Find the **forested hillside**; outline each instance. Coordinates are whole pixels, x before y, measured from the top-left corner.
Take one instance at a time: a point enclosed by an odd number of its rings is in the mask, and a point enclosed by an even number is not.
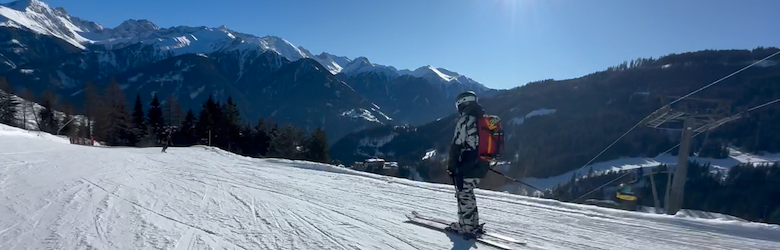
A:
[[[486,111],[502,117],[507,137],[505,153],[501,160],[513,161],[509,170],[511,176],[545,177],[557,175],[582,166],[631,127],[652,112],[664,105],[663,98],[685,95],[778,51],[778,48],[758,48],[753,50],[702,51],[670,55],[655,59],[638,59],[575,79],[538,81],[497,93],[495,97],[480,99]],[[333,158],[349,162],[377,156],[414,165],[424,156],[427,149],[436,149],[439,154],[447,152],[452,133],[454,115],[419,127],[399,128],[388,127],[372,129],[348,135],[332,146]],[[768,151],[780,152],[780,126],[771,126],[780,122],[780,106],[774,104],[721,127],[709,134],[703,154],[715,157],[722,156],[722,147],[728,143],[748,152]],[[734,113],[780,98],[780,67],[777,63],[778,58],[772,58],[731,77],[693,96],[697,98],[723,99],[730,103],[729,112]],[[654,156],[677,144],[679,137],[677,132],[638,127],[595,161],[604,161],[625,156]],[[698,138],[695,146],[701,146],[703,136]]]

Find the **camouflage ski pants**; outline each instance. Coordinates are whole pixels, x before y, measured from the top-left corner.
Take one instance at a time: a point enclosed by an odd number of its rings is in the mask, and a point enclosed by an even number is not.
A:
[[[458,211],[459,223],[463,231],[471,231],[479,226],[479,219],[478,212],[474,190],[481,180],[477,178],[464,178],[462,181],[462,188],[456,191],[456,195],[458,203]]]

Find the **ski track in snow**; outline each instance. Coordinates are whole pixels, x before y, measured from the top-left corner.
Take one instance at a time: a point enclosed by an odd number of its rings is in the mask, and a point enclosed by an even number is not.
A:
[[[33,137],[11,135],[0,135],[0,196],[0,249],[321,249],[454,249],[465,243],[438,231],[407,223],[404,214],[416,210],[423,214],[451,220],[455,218],[456,204],[452,187],[397,179],[346,170],[336,172],[323,165],[272,159],[252,159],[205,147],[171,148],[164,154],[157,148],[116,148],[76,146]],[[481,219],[491,230],[530,242],[527,246],[516,249],[780,249],[780,227],[754,223],[683,218],[620,211],[478,190],[478,202]],[[467,248],[491,249],[484,245],[462,245]]]

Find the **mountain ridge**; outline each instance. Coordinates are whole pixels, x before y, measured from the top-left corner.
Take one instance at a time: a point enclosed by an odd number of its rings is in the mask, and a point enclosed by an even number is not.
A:
[[[100,45],[110,49],[117,49],[137,43],[153,44],[162,53],[170,52],[176,55],[188,53],[203,53],[207,54],[218,51],[243,50],[250,49],[273,50],[292,61],[304,58],[312,58],[319,61],[323,65],[333,74],[338,74],[350,63],[362,57],[352,59],[323,52],[316,56],[301,46],[296,46],[283,38],[271,35],[261,37],[232,30],[223,25],[219,27],[213,28],[202,26],[193,27],[189,26],[175,26],[168,28],[161,28],[148,19],[130,19],[113,28],[106,28],[98,23],[71,16],[62,7],[52,8],[45,2],[38,0],[21,0],[0,5],[0,26],[6,26],[29,29],[40,34],[52,35],[66,41],[76,47],[82,49],[87,49],[92,45]],[[481,90],[489,88],[471,79],[466,83]],[[392,68],[395,74],[400,73],[393,66],[380,65],[384,68]],[[450,82],[450,76],[442,76],[441,82]]]

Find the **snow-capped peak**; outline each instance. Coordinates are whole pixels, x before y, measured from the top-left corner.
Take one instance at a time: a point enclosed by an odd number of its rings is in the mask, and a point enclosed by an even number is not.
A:
[[[392,66],[388,66],[376,64],[372,64],[366,57],[358,57],[346,65],[341,72],[347,75],[352,75],[360,73],[373,72],[384,74],[388,76],[394,76],[398,75],[398,70]]]
[[[60,7],[55,7],[54,9],[54,13],[59,16],[69,16],[67,12],[64,8]]]
[[[342,71],[344,67],[349,64],[352,60],[346,57],[329,54],[324,52],[316,56],[311,55],[308,51],[306,51],[310,57],[318,61],[322,64],[326,66],[332,74],[337,74]]]
[[[444,81],[449,82],[457,78],[457,75],[449,75],[444,73],[438,69],[433,67],[429,65],[418,68],[410,73],[412,76],[424,78],[439,78]],[[405,73],[407,72],[409,71],[405,71]]]
[[[478,92],[487,90],[488,88],[472,79],[458,73],[442,68],[437,68],[430,65],[426,65],[413,71],[407,70],[403,70],[399,71],[399,74],[404,75],[409,75],[426,79],[434,83],[442,83],[448,86],[454,83],[461,85],[465,89],[469,89]]]
[[[32,12],[43,13],[47,11],[51,11],[49,5],[44,2],[37,0],[20,0],[12,2],[5,5],[12,9],[23,12],[29,11]]]
[[[161,29],[152,22],[145,19],[137,20],[133,19],[129,19],[121,23],[121,24],[112,30],[117,31],[121,31],[135,33],[146,32],[153,31]]]
[[[47,4],[38,0],[21,0],[1,5],[0,6],[0,26],[12,27],[22,29],[27,29],[39,34],[53,36],[61,39],[79,48],[84,49],[83,43],[92,42],[80,34],[82,28],[86,23],[80,20],[75,24],[65,10],[61,8],[53,9]]]
[[[337,62],[334,58],[330,58],[322,55],[325,53],[315,56],[309,51],[303,47],[299,46],[298,49],[304,54],[306,58],[310,58],[316,60],[321,64],[332,74],[338,74],[342,70],[346,63],[341,64]]]
[[[322,59],[328,58],[328,59],[333,61],[337,64],[343,66],[341,67],[345,66],[351,62],[352,60],[347,57],[343,56],[338,56],[324,52],[316,56]]]
[[[289,60],[294,61],[306,57],[303,51],[288,41],[280,37],[274,36],[267,36],[260,39],[262,46],[267,49],[275,51],[280,54],[288,58]]]

